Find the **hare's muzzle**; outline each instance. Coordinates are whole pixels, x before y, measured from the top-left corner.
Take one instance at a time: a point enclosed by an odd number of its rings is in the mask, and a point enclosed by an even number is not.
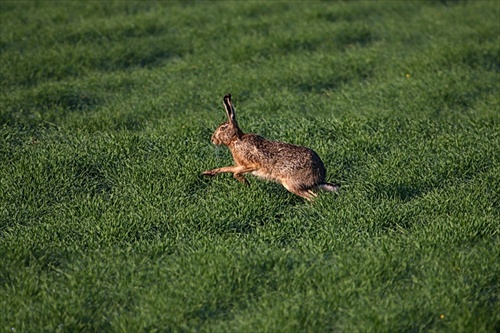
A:
[[[212,143],[216,145],[220,145],[221,143],[219,139],[218,138],[217,139],[215,135],[216,134],[212,135],[211,139]]]

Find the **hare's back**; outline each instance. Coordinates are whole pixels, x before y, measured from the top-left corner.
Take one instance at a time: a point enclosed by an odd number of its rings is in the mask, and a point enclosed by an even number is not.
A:
[[[249,159],[259,163],[262,169],[256,175],[266,178],[279,180],[284,178],[293,179],[308,186],[312,186],[323,182],[325,178],[326,172],[324,165],[317,153],[307,147],[280,142],[267,140],[257,136],[253,136],[248,142],[248,147]]]
[[[277,149],[276,156],[276,166],[284,172],[299,173],[305,177],[309,176],[315,179],[319,178],[323,180],[325,176],[326,172],[324,165],[317,153],[311,149],[306,147],[284,143],[282,146]]]

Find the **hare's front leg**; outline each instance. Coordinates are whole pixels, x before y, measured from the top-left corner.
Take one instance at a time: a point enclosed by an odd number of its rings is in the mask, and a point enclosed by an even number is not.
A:
[[[220,173],[233,173],[233,177],[239,181],[245,184],[248,184],[248,181],[244,178],[244,174],[252,171],[256,170],[255,168],[244,166],[226,166],[228,167],[223,167],[215,169],[204,171],[202,174],[206,176],[214,176]]]
[[[237,170],[234,170],[238,167],[234,166],[226,166],[228,167],[224,167],[208,170],[203,172],[202,174],[206,176],[214,176],[220,173],[233,173]]]

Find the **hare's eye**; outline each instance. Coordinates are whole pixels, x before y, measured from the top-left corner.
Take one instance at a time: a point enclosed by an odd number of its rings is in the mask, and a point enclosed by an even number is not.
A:
[[[226,124],[225,124],[221,126],[221,129],[226,129],[228,125]]]

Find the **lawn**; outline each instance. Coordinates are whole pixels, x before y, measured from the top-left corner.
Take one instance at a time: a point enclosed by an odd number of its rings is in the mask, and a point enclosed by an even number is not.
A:
[[[494,332],[500,329],[499,283],[500,261],[500,1],[416,1],[254,2],[0,1],[0,309],[0,330],[7,332],[447,332]],[[341,184],[339,194],[322,192],[312,204],[286,191],[282,186],[248,176],[251,186],[244,186],[227,174],[205,179],[200,172],[233,163],[228,149],[211,144],[210,135],[225,118],[221,97],[231,92],[241,129],[272,139],[308,146],[318,152],[327,168],[327,180]]]

